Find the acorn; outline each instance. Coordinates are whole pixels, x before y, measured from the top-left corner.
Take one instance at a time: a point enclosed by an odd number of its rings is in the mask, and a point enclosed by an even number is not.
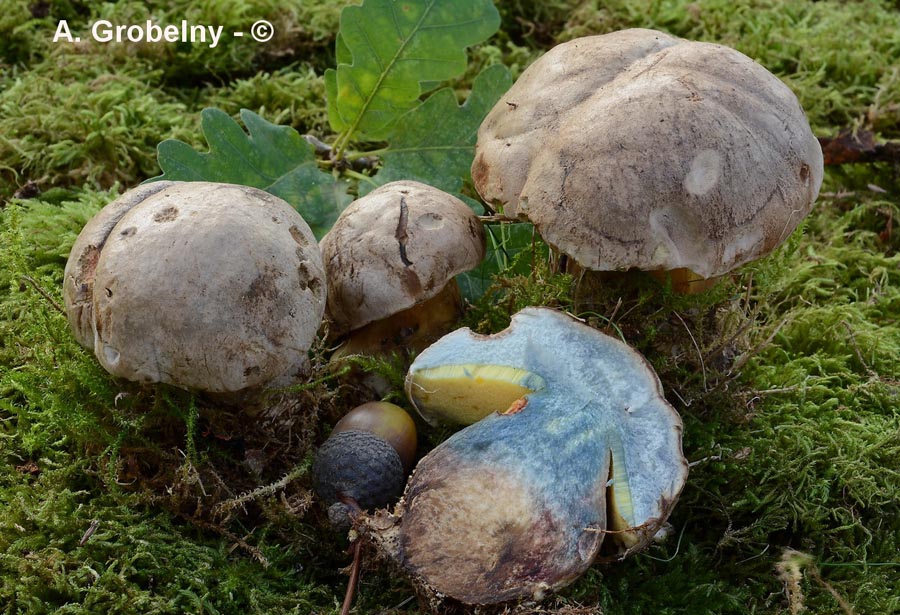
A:
[[[356,407],[338,421],[329,437],[318,451],[313,467],[314,489],[327,506],[329,520],[335,527],[344,529],[350,526],[352,516],[357,512],[386,506],[400,496],[405,486],[406,477],[413,465],[416,448],[416,428],[413,419],[401,407],[385,402],[369,402]]]

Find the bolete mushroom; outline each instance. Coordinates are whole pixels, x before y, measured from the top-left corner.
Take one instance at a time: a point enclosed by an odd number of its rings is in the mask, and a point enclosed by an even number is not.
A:
[[[327,313],[334,335],[350,334],[339,354],[374,353],[401,348],[420,349],[444,333],[460,317],[461,303],[454,276],[477,266],[484,257],[485,243],[482,227],[475,213],[461,200],[435,188],[413,181],[399,181],[386,184],[354,202],[345,209],[321,242],[328,287]]]
[[[196,182],[156,182],[133,189],[105,207],[85,226],[74,244],[65,270],[64,297],[70,325],[79,343],[92,350],[103,367],[113,375],[141,382],[160,382],[213,393],[238,393],[291,382],[308,364],[307,354],[322,319],[325,303],[324,271],[318,246],[308,225],[289,204],[261,190],[237,185]]]
[[[672,277],[688,281],[720,276],[743,264],[766,255],[785,240],[814,205],[823,176],[822,151],[795,96],[787,86],[759,64],[735,50],[720,45],[687,41],[653,30],[635,29],[576,39],[553,48],[527,68],[487,116],[479,130],[472,174],[476,189],[486,201],[502,206],[505,215],[531,220],[544,240],[591,271],[630,270],[678,272]]]
[[[408,391],[416,407],[430,420],[471,420],[476,409],[488,415],[444,441],[420,461],[393,516],[377,516],[366,521],[373,540],[427,589],[469,604],[486,604],[524,597],[539,597],[574,580],[593,562],[606,535],[626,554],[645,546],[666,520],[685,483],[688,467],[681,450],[682,420],[664,398],[659,380],[642,356],[626,345],[562,313],[545,308],[526,308],[514,316],[508,330],[486,337],[462,328],[440,339],[416,358],[408,374]]]

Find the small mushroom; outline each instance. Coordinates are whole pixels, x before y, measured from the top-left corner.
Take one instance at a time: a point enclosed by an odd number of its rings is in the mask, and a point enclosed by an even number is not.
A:
[[[481,224],[472,210],[458,198],[413,180],[388,183],[357,200],[344,210],[321,244],[328,286],[327,314],[335,336],[351,333],[338,354],[375,353],[400,348],[420,349],[444,333],[460,316],[461,302],[453,276],[477,267],[485,255],[484,236]]]
[[[87,224],[75,242],[65,270],[64,297],[70,325],[79,342],[93,351],[103,367],[115,376],[146,383],[157,382],[214,393],[244,392],[291,382],[308,364],[307,354],[323,316],[325,301],[324,272],[318,246],[307,224],[289,204],[261,190],[237,185],[196,182],[160,182],[138,187],[106,206]]]
[[[595,560],[605,536],[625,555],[646,545],[665,522],[686,480],[688,467],[681,450],[682,422],[664,398],[659,380],[643,357],[626,345],[562,313],[545,308],[526,308],[514,316],[509,328],[493,336],[479,336],[464,328],[445,336],[417,357],[408,374],[408,392],[418,410],[429,420],[469,421],[488,413],[484,418],[450,437],[420,461],[393,516],[375,516],[366,521],[373,540],[427,590],[471,604],[486,604],[525,597],[537,597],[572,582]]]
[[[551,49],[528,68],[488,115],[479,130],[472,174],[477,191],[487,201],[501,206],[505,215],[531,220],[546,241],[590,271],[613,271],[634,268],[646,271],[675,271],[688,287],[693,280],[717,277],[780,246],[812,208],[824,175],[821,149],[794,94],[784,83],[750,58],[725,46],[683,40],[654,30],[634,29],[573,40]]]

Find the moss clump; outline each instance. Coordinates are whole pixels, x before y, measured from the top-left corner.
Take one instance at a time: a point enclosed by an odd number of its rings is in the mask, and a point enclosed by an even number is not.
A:
[[[326,113],[322,103],[324,99],[324,79],[310,67],[301,65],[288,67],[275,72],[261,72],[245,79],[237,79],[224,88],[211,87],[200,93],[201,106],[216,107],[236,117],[241,109],[248,109],[261,115],[271,122],[293,126],[302,134],[325,135],[330,131]]]
[[[6,78],[0,97],[0,160],[0,197],[8,198],[16,188],[31,179],[41,187],[80,185],[85,182],[95,186],[110,187],[114,182],[133,184],[156,171],[155,147],[161,135],[190,139],[189,128],[196,120],[187,116],[185,106],[151,85],[159,75],[140,62],[132,62],[120,72],[110,73],[93,59],[81,56],[61,56],[42,63],[27,73],[19,73]]]
[[[42,200],[6,204],[0,218],[0,613],[181,612],[338,613],[348,563],[343,538],[325,531],[325,516],[309,494],[311,450],[342,411],[365,400],[349,374],[320,372],[313,383],[278,397],[256,423],[179,390],[139,388],[108,378],[90,354],[75,343],[56,307],[65,257],[78,230],[116,191],[156,173],[155,144],[169,136],[200,144],[197,110],[210,102],[232,112],[244,106],[327,139],[320,71],[330,65],[340,1],[153,3],[54,1],[13,4],[0,21],[0,201],[29,179],[38,179]],[[648,277],[597,285],[587,277],[557,275],[540,250],[533,266],[523,255],[465,321],[484,332],[504,329],[511,313],[528,304],[550,304],[581,314],[592,324],[637,346],[653,363],[685,421],[685,451],[693,466],[667,541],[618,565],[598,565],[572,587],[538,607],[508,607],[550,613],[789,613],[800,604],[815,613],[898,613],[900,418],[900,243],[897,169],[887,165],[862,165],[827,172],[825,195],[804,226],[779,253],[699,297],[678,297]],[[474,51],[473,69],[457,84],[463,90],[479,66],[500,60],[518,72],[547,46],[581,35],[626,27],[650,27],[735,46],[782,76],[795,90],[821,136],[850,125],[872,128],[883,138],[900,136],[900,57],[896,3],[768,0],[501,1],[502,33]],[[50,35],[61,17],[77,31],[98,16],[138,18],[147,14],[236,25],[271,14],[288,28],[275,45],[220,48],[52,44]],[[404,579],[374,561],[363,574],[356,611],[422,613]],[[383,371],[402,401],[400,362],[364,360],[357,365]],[[94,519],[100,522],[92,537],[79,544]],[[420,442],[432,444],[446,434],[430,432]],[[46,4],[48,16],[35,16],[33,6]]]

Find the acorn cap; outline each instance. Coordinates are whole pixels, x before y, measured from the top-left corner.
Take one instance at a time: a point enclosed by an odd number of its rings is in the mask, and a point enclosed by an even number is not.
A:
[[[330,516],[334,504],[342,502],[342,498],[352,498],[363,511],[385,506],[400,496],[405,485],[405,475],[401,459],[396,450],[384,439],[366,431],[349,430],[334,434],[325,441],[317,453],[313,467],[313,479],[315,491],[328,507]]]
[[[765,255],[783,242],[811,209],[823,177],[822,151],[795,96],[784,83],[750,58],[730,48],[709,43],[689,42],[654,30],[634,29],[573,40],[553,48],[529,66],[490,112],[479,129],[472,178],[482,199],[502,206],[504,214],[533,221],[543,239],[590,270],[672,270],[684,268],[709,279]]]
[[[354,202],[344,210],[320,244],[327,274],[328,292],[327,313],[333,325],[333,333],[344,333],[393,315],[435,296],[458,274],[474,268],[483,260],[485,250],[482,226],[474,212],[461,200],[435,188],[413,181],[399,181],[386,184]]]

